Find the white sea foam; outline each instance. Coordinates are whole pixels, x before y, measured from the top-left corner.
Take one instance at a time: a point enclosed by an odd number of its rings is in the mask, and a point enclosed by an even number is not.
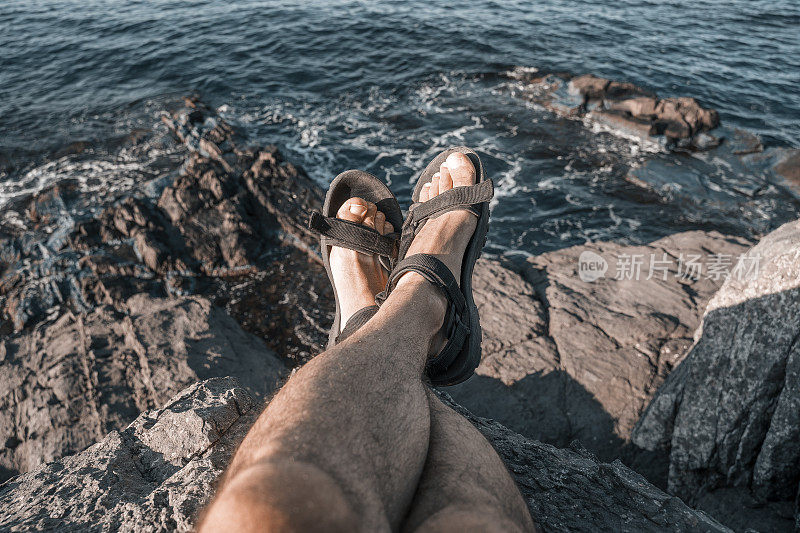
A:
[[[135,193],[145,192],[148,184],[157,179],[163,177],[165,160],[178,155],[182,149],[178,146],[163,148],[159,134],[134,148],[126,147],[111,153],[100,151],[89,151],[79,154],[66,156],[34,166],[18,175],[0,182],[0,208],[7,206],[12,200],[35,194],[54,185],[68,180],[75,185],[84,206],[84,211],[80,215],[99,210],[110,201]]]

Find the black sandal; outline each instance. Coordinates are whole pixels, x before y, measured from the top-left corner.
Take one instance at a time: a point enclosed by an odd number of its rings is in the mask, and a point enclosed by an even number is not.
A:
[[[338,295],[334,282],[329,259],[331,247],[338,246],[354,250],[369,255],[378,255],[382,266],[389,273],[393,268],[397,257],[399,236],[397,232],[385,235],[363,225],[336,218],[336,214],[341,206],[350,198],[358,197],[375,204],[378,210],[384,213],[388,222],[396,229],[401,227],[403,223],[402,211],[395,197],[386,185],[373,175],[357,170],[349,170],[340,174],[332,181],[327,193],[321,213],[312,212],[308,224],[310,229],[320,234],[320,242],[323,261],[334,292],[336,311],[334,322],[329,335],[328,348],[342,341],[356,331],[378,311],[377,305],[364,308],[356,312],[341,329],[341,316]]]
[[[432,385],[440,386],[454,385],[467,379],[473,374],[481,359],[481,332],[478,311],[473,299],[471,281],[474,266],[485,244],[489,221],[489,202],[493,196],[493,182],[485,178],[485,172],[478,156],[473,150],[465,147],[457,147],[440,153],[421,173],[412,196],[413,203],[404,223],[401,236],[397,262],[389,277],[387,289],[375,298],[380,304],[386,299],[402,275],[410,271],[416,272],[442,290],[449,303],[443,327],[447,337],[447,343],[441,351],[427,361],[426,374]],[[465,251],[460,274],[460,286],[448,267],[438,259],[428,254],[417,254],[406,257],[411,242],[428,220],[457,209],[464,209],[478,216],[477,226]],[[449,155],[455,152],[463,153],[469,158],[476,170],[476,184],[466,187],[456,187],[440,194],[427,202],[419,203],[419,197],[423,186],[429,182]]]

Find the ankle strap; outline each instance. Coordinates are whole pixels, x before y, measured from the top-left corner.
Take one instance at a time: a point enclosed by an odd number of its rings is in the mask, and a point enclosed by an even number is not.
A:
[[[379,304],[383,303],[391,292],[395,289],[400,277],[409,272],[415,272],[419,274],[442,292],[449,303],[444,322],[443,327],[447,340],[445,347],[435,356],[430,359],[426,366],[429,374],[433,374],[443,371],[452,363],[461,351],[464,344],[470,333],[469,315],[465,299],[454,276],[448,267],[441,261],[435,257],[427,254],[415,254],[400,261],[390,275],[386,289],[375,297]]]

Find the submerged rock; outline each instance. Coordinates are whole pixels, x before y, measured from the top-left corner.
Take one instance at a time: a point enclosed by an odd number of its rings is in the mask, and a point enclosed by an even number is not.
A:
[[[789,150],[786,150],[775,167],[775,172],[782,176],[797,188],[800,188],[800,149],[793,149]]]
[[[231,378],[216,378],[189,386],[167,402],[164,407],[141,414],[127,429],[113,433],[81,453],[50,464],[0,485],[0,529],[11,531],[58,529],[64,531],[142,530],[155,531],[189,531],[203,506],[209,501],[219,477],[259,411],[255,400]],[[579,446],[565,451],[529,440],[492,421],[478,418],[444,398],[488,438],[510,469],[521,488],[535,521],[546,531],[582,530],[647,531],[729,531],[703,513],[693,510],[678,499],[665,494],[620,463],[602,464]]]
[[[784,509],[797,498],[800,481],[800,221],[784,224],[766,237],[748,253],[749,263],[757,265],[757,276],[750,281],[731,276],[709,303],[694,345],[684,361],[667,379],[655,396],[633,432],[633,441],[642,448],[669,453],[669,490],[689,501],[712,506],[715,490],[725,488],[739,489],[739,498],[732,498],[730,490],[724,494],[734,509],[744,501],[753,500],[752,507],[768,501],[786,502]]]

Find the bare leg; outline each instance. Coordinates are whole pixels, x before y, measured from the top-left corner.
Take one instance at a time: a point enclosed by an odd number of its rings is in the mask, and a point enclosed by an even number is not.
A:
[[[301,530],[310,525],[325,529],[380,531],[398,527],[411,502],[427,451],[430,420],[425,388],[421,378],[431,339],[442,323],[445,308],[424,282],[411,279],[396,297],[386,301],[380,312],[354,335],[301,368],[271,402],[244,440],[231,465],[227,482],[205,520],[203,529],[262,530],[268,523],[271,530]]]
[[[501,459],[479,431],[466,420],[441,402],[432,391],[428,391],[431,419],[430,438],[426,462],[411,509],[403,527],[404,531],[421,531],[455,532],[468,531],[527,532],[536,530],[523,497]]]
[[[201,529],[262,530],[267,524],[271,530],[346,529],[386,530],[399,524],[409,505],[426,455],[429,425],[428,406],[421,378],[431,340],[444,318],[444,305],[424,281],[408,277],[372,320],[350,338],[312,360],[291,378],[254,425],[234,457],[221,492],[205,517]],[[375,304],[374,295],[385,287],[386,277],[376,257],[334,246],[329,257],[339,295],[343,326],[358,309]],[[374,204],[352,197],[339,210],[336,217],[387,232],[394,230]]]
[[[405,275],[376,315],[354,335],[311,361],[291,378],[254,425],[235,456],[224,485],[199,528],[204,531],[221,530],[373,530],[399,529],[411,503],[427,456],[430,426],[430,404],[421,377],[433,342],[443,322],[446,308],[445,297],[414,272]],[[475,226],[474,215],[455,210],[429,222],[416,238],[409,253],[425,252],[435,254],[457,274],[460,270],[461,257]],[[474,184],[474,168],[465,156],[456,153],[425,193],[427,199],[450,187]],[[336,279],[337,288],[348,286]]]

